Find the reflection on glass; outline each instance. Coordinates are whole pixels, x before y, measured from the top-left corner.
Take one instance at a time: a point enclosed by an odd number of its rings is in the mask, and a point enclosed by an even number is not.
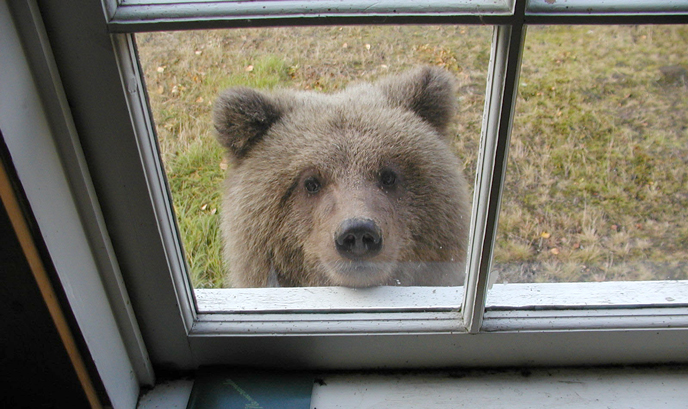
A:
[[[215,117],[224,147],[217,142],[213,121],[213,105],[222,90],[233,86],[245,86],[257,89],[292,89],[330,93],[340,91],[353,82],[373,81],[423,65],[440,66],[457,80],[458,116],[445,131],[443,121],[432,122],[437,111],[433,110],[426,124],[445,134],[458,155],[457,167],[462,168],[467,181],[473,180],[480,128],[491,33],[491,27],[405,27],[348,27],[258,29],[194,32],[137,34],[137,41],[159,139],[162,158],[167,172],[192,283],[195,288],[218,288],[232,286],[344,285],[357,287],[372,285],[462,285],[462,276],[452,280],[414,280],[401,275],[371,281],[338,279],[296,282],[275,263],[277,255],[271,254],[273,262],[260,266],[261,278],[242,283],[225,271],[233,267],[223,265],[220,213],[237,210],[243,204],[235,200],[225,201],[223,210],[221,182],[250,155],[253,147],[251,137],[236,140],[237,130],[233,128],[222,137],[222,124],[253,123],[236,120],[246,114],[246,109],[232,110],[237,96],[258,110],[264,118],[273,118],[294,107],[293,103],[254,93],[229,93],[224,108]],[[297,162],[263,161],[261,166],[277,168],[289,178],[283,205],[301,201],[308,220],[327,213],[328,206],[312,206],[318,194],[326,191],[328,180],[344,180],[351,190],[339,200],[354,207],[357,199],[368,207],[382,211],[392,220],[414,220],[399,209],[384,209],[384,203],[404,203],[411,191],[415,196],[415,207],[429,206],[422,185],[408,191],[403,184],[413,181],[420,166],[415,162],[409,166],[388,152],[380,156],[377,164],[360,180],[374,180],[378,189],[361,196],[354,194],[362,185],[339,171],[340,167],[318,163],[328,152],[325,146],[315,147],[324,137],[306,126],[302,131],[313,139],[310,145],[283,144],[285,149],[303,150],[308,146],[319,151],[309,155],[311,166],[293,175],[287,171]],[[355,219],[354,234],[342,236],[341,242],[312,234],[308,236],[315,246],[331,241],[328,252],[347,254],[379,244],[372,235],[361,234],[361,246],[349,245],[346,237],[356,239],[356,234],[367,221]],[[446,250],[441,238],[424,244],[427,248],[421,256],[404,258],[405,269],[412,270],[425,261],[427,272],[441,271]],[[250,261],[252,254],[276,252],[266,241],[265,251],[257,242],[243,251],[236,264]],[[288,253],[282,261],[304,256],[298,250],[304,238],[279,249]],[[365,126],[366,133],[387,120],[386,130],[401,123],[385,116]],[[420,240],[420,227],[405,232],[399,243]],[[371,258],[384,253],[395,241],[393,236],[384,242]],[[354,260],[354,276],[368,267],[366,263]],[[458,257],[448,256],[446,262],[461,265],[464,255],[458,252]],[[427,185],[436,190],[456,181],[445,180]],[[468,185],[463,213],[469,213],[471,189]],[[389,197],[399,195],[394,201],[375,200],[380,192]],[[392,227],[373,227],[370,232],[395,231]],[[292,223],[294,235],[309,228]],[[419,149],[408,149],[403,158],[418,154]],[[368,152],[381,153],[383,146],[371,146]],[[393,85],[391,95],[409,87]],[[344,220],[332,228],[342,230],[347,226]],[[371,100],[364,93],[356,94],[355,99]],[[265,220],[254,225],[277,219],[266,212]],[[426,162],[435,166],[443,161],[437,159]],[[289,271],[293,274],[309,274],[309,271]],[[422,109],[423,104],[412,104],[413,109]],[[397,136],[410,129],[392,131]],[[341,123],[337,132],[346,132]]]
[[[588,26],[529,27],[526,41],[505,187],[500,216],[492,278],[498,283],[587,282],[638,280],[672,280],[688,278],[688,93],[688,27],[660,26],[611,27]]]

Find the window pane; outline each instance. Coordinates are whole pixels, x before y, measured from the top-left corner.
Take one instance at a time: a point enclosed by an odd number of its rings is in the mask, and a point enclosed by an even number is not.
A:
[[[138,47],[165,167],[186,255],[190,278],[194,288],[221,288],[231,286],[224,273],[219,214],[233,209],[222,209],[222,182],[236,166],[226,159],[225,150],[217,141],[212,116],[213,104],[221,91],[229,87],[245,86],[269,92],[281,88],[328,93],[340,92],[353,82],[370,81],[405,72],[420,65],[438,66],[448,71],[457,83],[458,114],[448,129],[449,151],[456,151],[457,163],[467,182],[467,189],[460,199],[465,207],[464,219],[468,220],[479,139],[487,69],[490,51],[491,27],[423,26],[283,28],[147,33],[136,35]],[[381,183],[391,182],[399,171],[393,163],[386,173],[379,169]],[[409,209],[383,209],[384,205],[374,204],[369,209],[387,212],[385,216],[402,214]],[[463,259],[444,262],[460,267],[461,274],[451,285],[463,285]],[[417,241],[418,231],[410,229],[406,236]],[[418,201],[423,207],[435,200],[424,197]],[[441,267],[428,262],[428,274]],[[404,155],[416,154],[420,149],[410,149]],[[422,254],[409,265],[424,261]],[[295,181],[286,181],[286,192]],[[433,183],[431,191],[443,183]],[[439,162],[434,156],[428,162]],[[401,206],[407,206],[403,200],[398,200]],[[265,254],[274,251],[266,247]]]
[[[688,48],[688,28],[676,26],[553,26],[528,28],[504,194],[502,202],[492,276],[497,283],[533,283],[674,280],[688,280]]]

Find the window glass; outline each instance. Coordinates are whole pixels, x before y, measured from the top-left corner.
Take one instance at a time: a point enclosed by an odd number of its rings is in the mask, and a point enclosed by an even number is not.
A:
[[[280,88],[335,94],[355,82],[372,82],[422,66],[440,67],[455,79],[457,92],[452,98],[458,101],[457,115],[446,131],[449,151],[457,156],[456,165],[467,181],[465,193],[460,197],[466,214],[456,214],[468,223],[478,149],[486,80],[490,51],[491,27],[431,26],[356,26],[344,27],[245,29],[147,33],[136,34],[136,39],[158,137],[162,159],[166,170],[187,262],[189,275],[194,288],[221,288],[233,286],[227,272],[233,268],[223,261],[221,219],[237,209],[223,208],[223,181],[238,166],[236,158],[228,160],[224,147],[217,141],[213,121],[213,106],[221,90],[242,85],[261,90],[269,97]],[[452,264],[461,270],[456,279],[447,284],[441,280],[422,282],[401,279],[381,282],[382,285],[463,285],[463,260],[452,257],[434,263],[442,249],[442,238],[430,241],[435,248],[403,260],[408,267],[425,262],[427,274],[444,268],[439,264]],[[367,209],[398,221],[414,207],[423,207],[426,215],[435,199],[421,187],[407,188],[403,191],[415,194],[413,200],[403,196],[390,201],[367,204]],[[413,172],[435,174],[412,160],[409,166],[401,166],[387,155],[371,173],[378,179],[377,191],[385,191],[386,183],[402,183],[413,178]],[[319,193],[311,186],[324,187],[320,168],[312,176],[300,174],[278,181],[274,174],[268,179],[284,188],[282,205],[291,205],[295,189],[303,187],[305,194]],[[288,286],[294,284],[289,279],[275,278],[277,268],[272,264],[267,280],[256,286]],[[432,192],[443,190],[454,181],[424,178]],[[413,241],[426,232],[408,227],[403,240]],[[331,281],[319,285],[366,286],[365,282]],[[261,166],[287,168],[293,164],[265,160]],[[358,200],[357,192],[345,191],[343,202]],[[412,147],[399,155],[404,157],[416,155],[422,150]],[[274,256],[275,249],[267,247],[261,252]],[[447,223],[437,218],[428,224],[442,225]],[[428,162],[434,166],[442,160],[432,157]],[[314,145],[326,136],[315,134]],[[355,189],[358,185],[348,182],[347,189]],[[383,115],[374,121],[391,121]],[[394,231],[394,227],[383,227],[381,231]],[[303,133],[310,133],[309,126],[303,126]],[[281,112],[279,103],[271,106]],[[430,128],[437,128],[430,117]],[[245,151],[237,154],[245,159]],[[273,218],[266,213],[265,221]]]
[[[527,34],[507,170],[491,279],[498,283],[539,283],[680,280],[688,279],[688,107],[688,28],[679,26],[530,26]]]

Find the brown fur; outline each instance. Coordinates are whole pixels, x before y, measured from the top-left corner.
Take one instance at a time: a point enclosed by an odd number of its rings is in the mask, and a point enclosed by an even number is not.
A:
[[[239,287],[343,285],[353,287],[384,285],[462,285],[469,215],[467,190],[459,162],[451,151],[447,127],[455,112],[455,86],[450,74],[436,68],[423,68],[371,84],[361,84],[332,95],[307,92],[281,91],[268,94],[245,88],[233,88],[222,93],[215,105],[214,120],[219,140],[227,149],[232,166],[226,182],[222,226],[229,285]],[[380,253],[361,261],[346,259],[337,250],[334,239],[344,220],[360,218],[372,221],[382,238]]]

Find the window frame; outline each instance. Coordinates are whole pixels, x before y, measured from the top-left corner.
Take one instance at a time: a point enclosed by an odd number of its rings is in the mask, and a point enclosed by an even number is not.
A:
[[[600,8],[590,1],[576,3],[589,7],[565,9],[543,0],[505,2],[508,12],[483,12],[461,8],[466,2],[436,2],[443,8],[424,13],[397,13],[388,9],[365,15],[366,2],[357,2],[360,8],[339,14],[315,10],[278,17],[255,10],[238,18],[226,18],[227,10],[247,4],[255,8],[264,2],[214,2],[223,11],[197,19],[189,17],[194,2],[165,4],[161,1],[106,0],[102,3],[84,0],[67,8],[46,0],[12,1],[14,10],[30,11],[34,21],[14,17],[18,24],[43,32],[42,52],[35,59],[55,65],[50,75],[59,93],[41,96],[48,110],[63,112],[51,125],[72,123],[69,138],[55,137],[56,150],[78,203],[72,205],[81,218],[92,249],[107,248],[106,252],[92,251],[98,267],[95,273],[103,283],[138,383],[152,383],[147,357],[157,369],[189,370],[201,365],[219,364],[316,369],[427,368],[457,366],[575,365],[685,362],[688,345],[688,309],[686,305],[621,305],[609,310],[604,304],[567,309],[544,307],[514,308],[486,307],[488,280],[496,231],[526,25],[531,24],[688,24],[688,6],[683,2],[612,1],[614,7]],[[470,275],[461,309],[397,312],[380,311],[335,313],[227,314],[197,313],[193,291],[184,275],[184,262],[165,178],[159,158],[145,89],[136,56],[133,32],[154,30],[283,25],[405,23],[496,24],[492,46],[472,219],[468,269],[479,273]],[[22,180],[27,190],[37,189],[29,179]],[[50,199],[38,192],[32,202]],[[282,6],[288,2],[271,1],[269,7]],[[32,160],[22,155],[14,160]]]
[[[47,249],[77,324],[88,350],[80,352],[92,359],[112,405],[117,408],[135,406],[140,385],[154,383],[155,376],[131,306],[117,265],[112,262],[112,250],[87,172],[83,154],[75,143],[76,133],[39,10],[34,2],[10,2],[3,0],[0,4],[0,49],[4,58],[0,78],[0,126],[14,165]],[[72,166],[63,166],[67,160]]]

